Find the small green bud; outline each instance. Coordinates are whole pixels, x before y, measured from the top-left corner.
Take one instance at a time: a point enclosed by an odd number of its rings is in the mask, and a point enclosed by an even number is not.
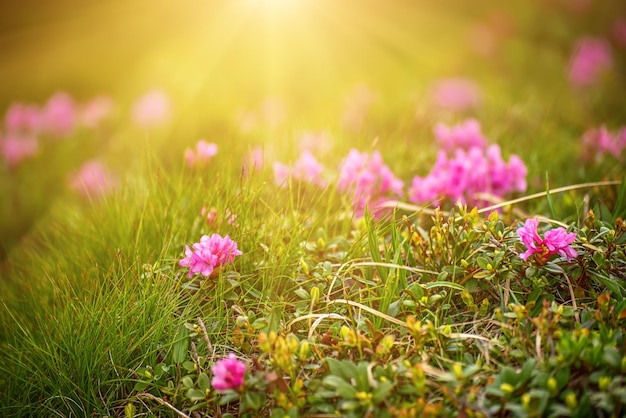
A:
[[[577,398],[575,393],[574,392],[570,392],[566,395],[565,400],[565,402],[569,409],[571,410],[575,410],[578,406]]]
[[[514,386],[508,383],[503,383],[500,385],[500,389],[505,395],[509,395],[513,393],[515,389]]]
[[[600,390],[603,391],[608,391],[609,388],[611,384],[612,380],[610,376],[602,376],[599,378],[598,385]]]

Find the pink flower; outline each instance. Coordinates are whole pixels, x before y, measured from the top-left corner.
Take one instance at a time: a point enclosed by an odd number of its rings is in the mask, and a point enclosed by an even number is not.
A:
[[[465,149],[469,149],[473,147],[481,148],[485,148],[487,144],[487,139],[483,136],[479,122],[473,119],[469,119],[452,127],[449,127],[441,123],[437,124],[434,129],[434,133],[436,138],[444,150],[449,151],[460,148]]]
[[[36,105],[25,104],[21,103],[12,103],[8,109],[5,116],[5,128],[9,134],[16,133],[36,134],[40,131],[43,117],[42,112]]]
[[[36,138],[32,136],[16,135],[12,134],[4,138],[0,137],[0,153],[9,167],[15,167],[24,159],[34,156],[38,150],[38,142]]]
[[[414,176],[409,192],[409,201],[418,204],[432,203],[438,207],[441,199],[447,198],[455,202],[459,200],[470,205],[481,206],[485,203],[475,196],[480,193],[486,193],[501,197],[515,191],[522,192],[526,191],[526,180],[527,168],[519,157],[512,155],[508,164],[503,160],[499,146],[495,144],[485,149],[473,147],[468,150],[457,149],[452,157],[448,157],[445,151],[441,150],[438,155],[435,165],[429,174],[425,177]]]
[[[67,93],[59,92],[50,97],[43,109],[42,118],[43,128],[45,132],[58,138],[62,138],[67,136],[72,132],[76,125],[76,106],[73,100]]]
[[[200,212],[201,216],[205,217],[207,225],[212,225],[216,222],[218,217],[218,213],[216,209],[214,207],[210,209],[209,209],[205,206],[203,206]]]
[[[185,152],[185,156],[187,163],[187,165],[191,167],[199,163],[205,163],[209,161],[217,154],[218,150],[217,144],[213,143],[209,143],[203,140],[197,142],[195,150],[187,148]]]
[[[478,107],[482,100],[482,96],[481,91],[477,84],[468,79],[460,78],[442,79],[432,85],[430,94],[435,105],[441,108],[453,111],[463,111]]]
[[[184,267],[189,267],[189,275],[190,279],[195,273],[199,273],[206,277],[211,275],[215,269],[223,265],[233,263],[235,256],[241,256],[242,252],[238,250],[237,245],[228,235],[223,237],[218,234],[213,234],[210,236],[206,235],[202,236],[200,242],[192,245],[193,250],[186,246],[185,251],[186,257],[178,263]]]
[[[534,255],[535,262],[539,265],[544,265],[552,255],[557,254],[566,257],[568,262],[577,257],[577,252],[570,245],[576,238],[576,233],[567,233],[563,227],[550,230],[544,234],[545,238],[541,238],[537,232],[538,222],[537,216],[533,219],[527,219],[523,227],[517,228],[517,233],[528,250],[520,255],[523,260],[527,260]]]
[[[583,158],[587,160],[595,159],[597,163],[603,158],[605,154],[610,154],[615,158],[620,159],[623,152],[626,147],[626,128],[622,128],[620,132],[614,133],[609,132],[603,124],[600,128],[593,128],[586,131],[582,136]]]
[[[282,186],[286,185],[288,178],[298,181],[306,182],[323,187],[327,184],[326,183],[321,176],[324,168],[310,152],[304,151],[296,162],[293,167],[289,167],[277,161],[274,165],[275,183]]]
[[[171,118],[171,110],[170,101],[167,95],[162,90],[154,89],[146,93],[135,102],[132,109],[132,117],[134,122],[141,128],[148,129],[160,126],[168,123]]]
[[[353,148],[341,162],[339,168],[340,173],[337,183],[338,190],[352,195],[357,218],[362,216],[368,204],[375,215],[379,214],[380,204],[403,195],[404,183],[393,175],[389,167],[384,164],[381,155],[378,151],[374,151],[370,157],[367,153],[361,153]]]
[[[78,192],[85,198],[97,198],[114,189],[117,185],[116,181],[107,170],[102,163],[95,161],[88,161],[82,165],[80,169],[71,176],[69,183],[71,189]]]
[[[572,84],[578,87],[588,86],[595,83],[601,76],[605,72],[612,67],[612,52],[609,44],[604,39],[598,38],[589,37],[583,38],[578,41],[570,62],[569,74],[569,78]]]
[[[228,357],[224,359],[218,360],[211,370],[214,376],[211,383],[215,390],[219,391],[234,390],[236,391],[241,389],[244,383],[244,376],[247,368],[244,362],[240,360],[231,352]]]
[[[113,103],[112,99],[106,96],[99,96],[84,104],[80,113],[80,118],[83,125],[89,128],[96,128],[105,119],[110,116],[113,109]]]

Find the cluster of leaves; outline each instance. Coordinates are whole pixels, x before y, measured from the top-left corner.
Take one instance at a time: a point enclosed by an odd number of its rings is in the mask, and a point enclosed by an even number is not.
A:
[[[128,400],[127,415],[133,416],[146,396],[167,397],[170,407],[189,414],[256,416],[291,416],[337,414],[344,416],[449,416],[460,412],[468,416],[599,416],[623,413],[626,400],[623,375],[626,371],[626,346],[622,330],[626,325],[626,289],[623,283],[626,259],[626,228],[621,218],[600,221],[590,210],[581,228],[569,227],[579,235],[575,245],[579,257],[569,263],[559,257],[540,267],[517,256],[523,251],[514,223],[505,223],[506,216],[493,212],[485,219],[476,211],[459,207],[455,211],[396,217],[387,221],[363,220],[349,238],[326,238],[321,230],[301,245],[301,257],[293,266],[292,286],[277,316],[275,306],[268,311],[257,305],[231,306],[235,319],[225,343],[249,364],[244,387],[239,391],[217,392],[211,389],[209,367],[218,357],[201,320],[180,329],[172,364],[137,369],[136,398]],[[249,293],[243,286],[229,288],[229,292]]]

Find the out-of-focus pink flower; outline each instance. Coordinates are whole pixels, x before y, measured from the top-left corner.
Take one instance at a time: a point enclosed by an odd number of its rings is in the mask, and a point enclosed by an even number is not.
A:
[[[526,252],[519,254],[524,261],[534,256],[535,262],[539,265],[544,265],[552,255],[558,254],[566,257],[568,262],[577,257],[577,252],[569,245],[575,241],[576,233],[567,233],[565,229],[561,227],[547,231],[544,235],[545,238],[541,238],[537,230],[539,220],[535,217],[534,219],[527,219],[523,227],[518,228],[516,232],[527,249]]]
[[[601,161],[606,154],[610,154],[617,159],[621,159],[623,153],[626,148],[626,127],[622,128],[619,132],[613,133],[609,131],[603,124],[600,128],[593,128],[586,131],[582,137],[582,157],[586,160],[594,160],[597,162]]]
[[[77,172],[72,175],[69,181],[69,185],[71,189],[79,193],[85,198],[97,198],[109,192],[117,186],[117,182],[114,178],[101,162],[91,160],[83,164]]]
[[[223,265],[232,263],[235,257],[243,253],[238,250],[236,242],[230,239],[228,235],[224,237],[218,234],[212,234],[211,236],[207,235],[202,236],[200,242],[192,244],[192,248],[186,245],[185,252],[186,257],[179,262],[181,266],[189,268],[188,276],[191,278],[194,274],[199,273],[205,277],[209,276],[219,267]]]
[[[476,83],[468,79],[462,78],[451,78],[438,81],[432,85],[430,92],[434,104],[441,108],[453,111],[463,111],[475,108],[479,106],[482,100],[482,94],[480,89]]]
[[[185,152],[185,156],[188,166],[192,167],[200,163],[205,163],[209,161],[217,154],[218,150],[217,144],[213,143],[209,143],[203,140],[199,140],[196,144],[195,150],[187,148]]]
[[[5,115],[5,129],[10,134],[19,134],[23,133],[31,135],[39,132],[41,128],[43,116],[41,111],[38,106],[29,104],[19,103],[16,102],[10,105]]]
[[[240,360],[231,352],[228,357],[224,359],[218,360],[211,370],[214,376],[211,382],[214,389],[218,391],[222,391],[233,390],[237,391],[241,389],[244,383],[244,378],[247,367],[246,367],[245,363]]]
[[[200,212],[200,215],[205,218],[207,225],[212,225],[216,222],[218,217],[218,213],[216,209],[213,207],[209,209],[207,206],[203,206]]]
[[[207,206],[203,206],[200,212],[200,215],[205,218],[207,225],[211,226],[219,224],[218,219],[219,218],[217,210],[213,207],[209,209]],[[224,217],[228,225],[235,226],[239,226],[236,224],[237,214],[232,213],[230,209],[226,209],[224,213]]]
[[[396,178],[390,169],[384,164],[381,154],[375,150],[370,157],[367,153],[360,153],[357,149],[352,149],[339,165],[340,174],[337,183],[337,187],[339,191],[352,194],[356,217],[362,217],[367,206],[374,215],[381,215],[380,205],[385,202],[402,196],[404,184],[400,179]]]
[[[85,126],[92,129],[98,127],[102,122],[104,120],[109,117],[114,107],[112,99],[106,96],[98,96],[83,105],[80,114],[81,123]]]
[[[587,37],[579,40],[576,45],[575,50],[570,61],[569,78],[572,84],[578,87],[588,86],[593,84],[607,71],[611,68],[613,59],[610,45],[604,39],[591,37]]]
[[[134,122],[140,127],[146,129],[154,128],[169,123],[171,116],[171,107],[169,97],[162,90],[154,89],[146,93],[135,102],[132,109],[132,117]]]
[[[76,125],[76,106],[73,99],[66,93],[62,92],[58,92],[49,98],[43,109],[42,118],[43,129],[46,133],[58,138],[62,138],[66,137],[72,132]]]
[[[441,199],[449,199],[455,202],[459,200],[464,203],[481,207],[484,202],[476,197],[479,193],[487,193],[495,196],[502,197],[515,191],[524,192],[526,188],[526,181],[527,169],[521,159],[515,155],[511,156],[508,164],[502,159],[500,147],[495,144],[485,149],[473,147],[468,150],[456,149],[453,157],[449,158],[445,151],[441,150],[438,155],[435,165],[429,174],[425,177],[414,176],[409,192],[409,201],[418,204],[432,203],[438,207]]]
[[[444,150],[449,151],[460,148],[466,150],[474,147],[481,148],[485,148],[487,144],[487,140],[482,133],[480,123],[473,119],[469,119],[452,127],[449,127],[441,123],[437,124],[434,129],[434,133],[436,138]]]
[[[321,176],[324,168],[310,152],[304,151],[293,166],[289,167],[279,162],[274,163],[275,184],[282,186],[286,186],[288,178],[298,181],[306,182],[323,187],[327,184]]]
[[[263,150],[260,146],[256,146],[251,149],[248,153],[244,159],[242,167],[243,175],[247,176],[251,175],[253,171],[261,171],[263,164]]]
[[[27,136],[15,134],[10,134],[4,137],[0,137],[0,153],[9,167],[15,167],[24,159],[34,156],[38,150],[38,142],[36,137],[32,136]]]

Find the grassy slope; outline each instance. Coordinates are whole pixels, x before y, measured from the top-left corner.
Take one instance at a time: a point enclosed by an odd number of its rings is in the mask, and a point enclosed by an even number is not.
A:
[[[41,29],[62,38],[54,60],[27,50],[15,50],[13,64],[3,68],[4,78],[17,80],[3,89],[3,104],[27,94],[37,101],[59,86],[87,96],[98,90],[107,90],[112,77],[128,76],[127,83],[115,84],[112,90],[130,98],[145,85],[162,82],[166,73],[183,112],[172,129],[144,140],[142,132],[121,128],[104,152],[113,161],[121,157],[128,170],[120,192],[90,206],[59,198],[39,213],[35,227],[12,248],[2,271],[2,387],[3,413],[16,414],[110,415],[118,412],[132,392],[136,368],[172,361],[181,324],[202,317],[217,356],[233,348],[231,332],[237,315],[232,305],[269,321],[268,329],[283,327],[294,318],[293,308],[300,300],[292,291],[313,284],[301,279],[301,257],[314,267],[329,253],[314,256],[302,250],[301,243],[345,237],[332,263],[376,256],[377,237],[390,237],[391,227],[353,226],[333,188],[322,192],[313,189],[275,190],[268,170],[251,180],[240,178],[238,167],[249,143],[264,143],[282,161],[295,158],[295,145],[285,140],[312,126],[329,129],[340,142],[327,163],[332,167],[352,144],[366,150],[376,135],[387,162],[405,178],[426,172],[433,157],[430,128],[438,120],[452,120],[449,115],[426,109],[414,121],[414,96],[424,92],[427,82],[441,75],[471,74],[485,86],[486,104],[477,114],[488,136],[502,144],[504,151],[521,154],[530,167],[531,192],[543,190],[546,171],[554,186],[624,175],[618,164],[588,169],[572,163],[578,150],[572,144],[586,127],[600,123],[623,124],[625,114],[616,91],[625,81],[616,77],[598,94],[577,95],[569,90],[560,76],[545,76],[533,63],[537,53],[551,65],[564,64],[573,34],[587,28],[568,29],[564,35],[521,27],[520,32],[532,40],[510,40],[499,57],[484,59],[454,47],[469,22],[462,9],[448,15],[439,9],[423,15],[403,5],[382,20],[375,13],[356,16],[357,30],[348,25],[338,35],[342,41],[326,50],[340,75],[328,83],[321,73],[295,66],[285,68],[287,84],[276,87],[285,92],[290,121],[278,130],[261,130],[246,138],[227,122],[241,102],[257,104],[271,86],[257,86],[243,69],[226,78],[232,67],[254,67],[263,57],[228,57],[216,64],[209,82],[185,76],[204,57],[198,52],[187,52],[176,67],[164,65],[196,32],[159,40],[166,48],[150,54],[126,75],[128,49],[107,49],[99,64],[73,58],[82,46],[66,42],[74,34]],[[184,246],[211,231],[196,214],[203,205],[215,206],[222,214],[227,208],[238,215],[238,227],[222,224],[218,232],[231,234],[245,254],[236,262],[236,275],[225,281],[226,275],[205,293],[183,291],[177,264]],[[355,80],[368,82],[382,96],[373,109],[372,118],[359,134],[338,127],[339,94],[349,90]],[[328,295],[349,295],[356,301],[385,313],[396,300],[397,283],[367,282],[363,289],[326,282]],[[192,139],[210,133],[221,146],[219,161],[202,171],[183,170],[179,156]],[[557,215],[566,222],[581,219],[579,193],[557,199]],[[432,37],[433,27],[449,29],[436,49],[427,41],[412,50],[413,41]],[[362,273],[373,279],[382,270],[367,269],[336,276],[357,283]],[[34,79],[17,76],[31,66],[54,62]],[[550,213],[544,200],[523,206],[527,213]],[[148,28],[166,18],[166,10],[146,16]],[[394,328],[377,315],[368,317],[380,331]],[[310,95],[301,80],[309,77],[322,88]],[[106,6],[105,23],[119,10],[114,2]],[[433,308],[434,318],[444,324],[448,311]],[[247,45],[253,35],[241,35],[238,46]],[[457,317],[464,318],[468,312],[458,303]],[[449,354],[439,365],[462,359]],[[297,45],[287,45],[284,54],[297,50]],[[96,19],[78,18],[79,26]],[[337,307],[329,303],[317,313]],[[354,312],[335,310],[346,317]],[[68,160],[59,154],[59,165]],[[504,304],[494,296],[492,304]],[[418,99],[418,109],[427,107]]]

